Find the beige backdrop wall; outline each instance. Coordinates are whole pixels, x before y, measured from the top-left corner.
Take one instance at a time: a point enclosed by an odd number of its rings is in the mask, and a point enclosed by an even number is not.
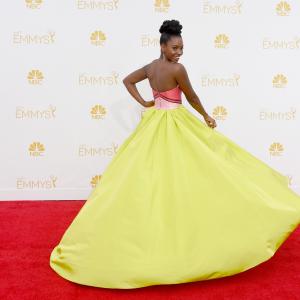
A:
[[[1,3],[0,17],[1,77],[1,111],[0,138],[1,176],[0,199],[85,199],[101,179],[101,175],[121,144],[135,128],[142,117],[144,108],[134,100],[123,85],[122,80],[127,74],[159,57],[160,52],[158,28],[165,19],[178,19],[183,26],[184,55],[180,61],[187,69],[193,86],[206,109],[218,122],[218,130],[289,178],[290,187],[300,194],[299,90],[300,40],[300,1],[200,1],[196,0],[180,1],[148,1],[144,0],[104,1],[12,0]],[[153,99],[149,84],[146,80],[136,85],[146,100]],[[202,118],[183,97],[183,103],[196,115]]]

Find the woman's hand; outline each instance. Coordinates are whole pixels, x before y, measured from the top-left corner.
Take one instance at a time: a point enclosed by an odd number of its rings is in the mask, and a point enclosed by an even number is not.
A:
[[[203,117],[205,121],[209,127],[213,128],[217,126],[216,123],[216,122],[213,118],[208,115],[207,115],[203,116]]]
[[[151,107],[155,105],[155,101],[153,100],[149,101],[144,101],[143,106],[146,107]]]

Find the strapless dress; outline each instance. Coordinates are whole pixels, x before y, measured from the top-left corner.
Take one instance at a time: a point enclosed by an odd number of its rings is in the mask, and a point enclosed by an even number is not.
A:
[[[144,112],[140,121],[135,128],[120,145],[107,167],[102,172],[101,178],[89,195],[85,203],[62,236],[57,232],[56,243],[53,247],[50,258],[50,266],[60,276],[75,283],[98,287],[120,289],[133,289],[152,285],[173,284],[213,279],[240,273],[252,268],[271,258],[280,246],[296,228],[300,223],[300,198],[288,185],[288,178],[256,157],[216,129],[209,128],[201,117],[195,115],[181,103],[181,88],[177,87],[163,92],[153,91],[155,104]],[[260,268],[269,268],[265,273],[271,277],[272,268],[281,267],[274,260],[274,265],[265,265]],[[285,248],[286,264],[292,265]],[[95,166],[95,172],[101,171]]]
[[[181,96],[182,91],[179,86],[178,84],[176,87],[166,91],[161,92],[157,91],[152,88],[152,92],[154,97],[155,103],[154,107],[157,109],[171,109],[176,108],[182,105],[182,101]]]

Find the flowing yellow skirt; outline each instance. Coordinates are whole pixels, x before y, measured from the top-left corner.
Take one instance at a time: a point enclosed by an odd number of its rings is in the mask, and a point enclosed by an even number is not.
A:
[[[288,179],[216,130],[209,127],[190,112],[183,104],[174,109],[165,110],[152,107],[146,110],[140,122],[135,129],[123,143],[103,173],[100,181],[90,194],[86,202],[51,253],[50,262],[51,268],[65,279],[80,284],[98,287],[127,289],[164,284],[172,284],[205,280],[227,276],[245,271],[269,259],[300,223],[300,197],[288,187]]]

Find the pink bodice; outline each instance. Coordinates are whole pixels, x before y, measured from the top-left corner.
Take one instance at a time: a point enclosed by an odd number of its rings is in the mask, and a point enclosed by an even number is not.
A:
[[[155,102],[155,108],[160,109],[172,109],[177,107],[181,105],[182,104],[181,95],[182,92],[178,85],[174,88],[163,92],[159,92],[153,89],[152,90]]]

